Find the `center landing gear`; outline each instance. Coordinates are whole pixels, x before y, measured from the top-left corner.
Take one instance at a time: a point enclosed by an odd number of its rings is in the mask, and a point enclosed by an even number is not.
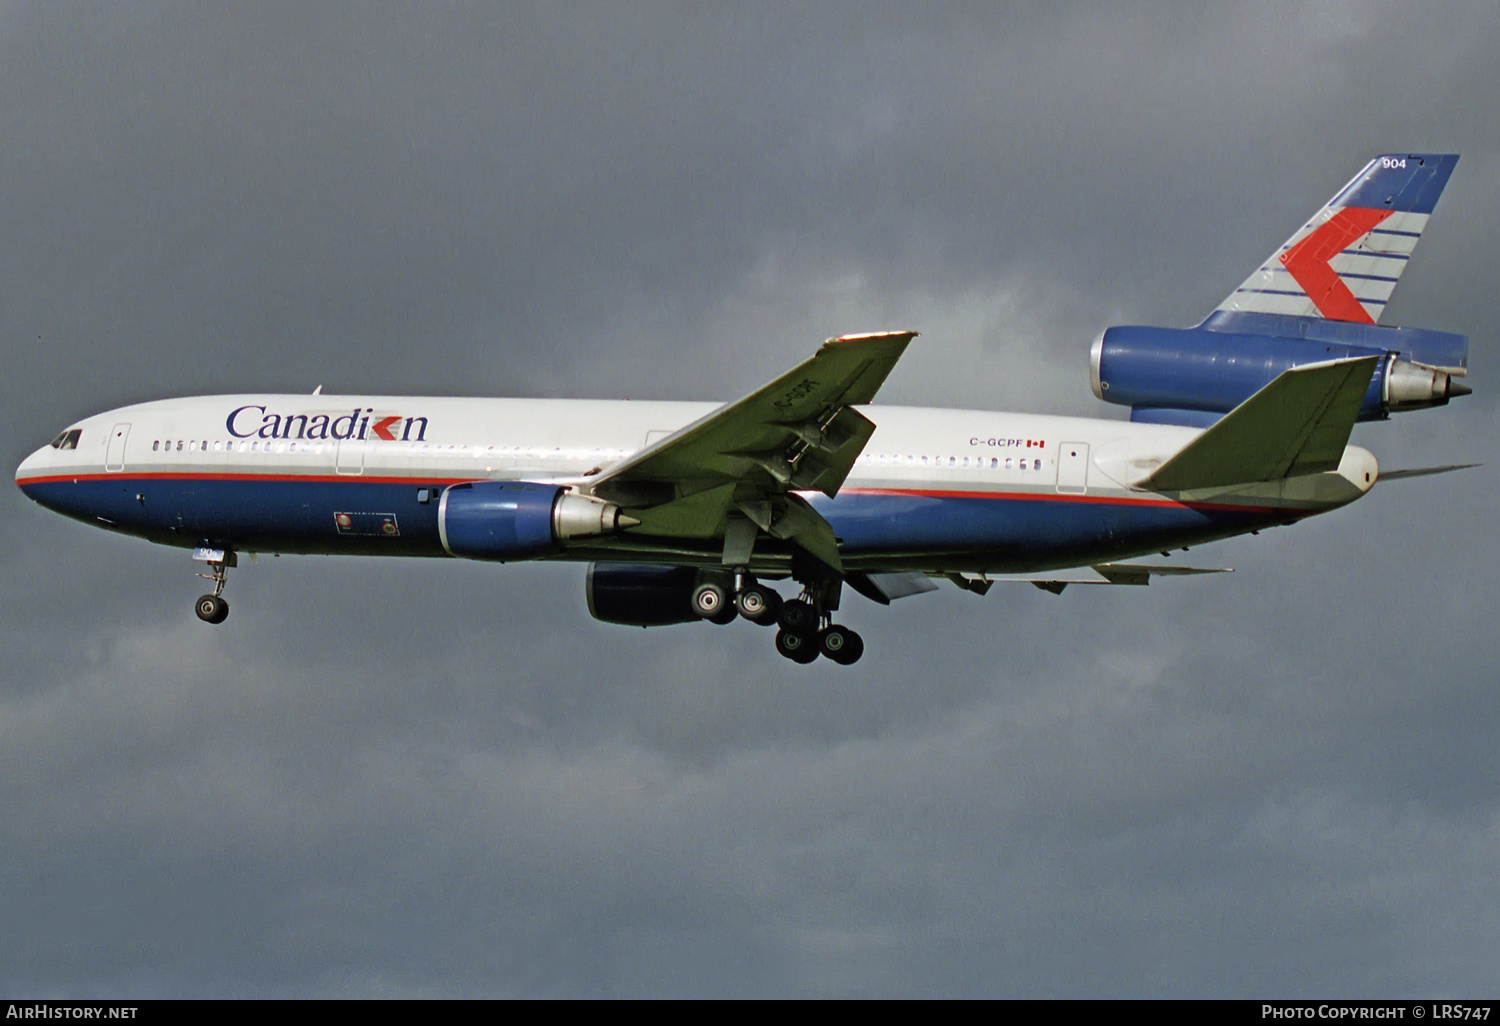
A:
[[[221,596],[226,584],[227,568],[237,565],[234,552],[226,552],[221,560],[207,560],[211,573],[196,575],[212,582],[214,586],[212,593],[200,596],[195,603],[195,612],[199,619],[211,624],[221,624],[229,615],[229,605]]]
[[[776,648],[779,654],[799,664],[809,664],[821,655],[840,665],[851,665],[862,656],[865,647],[857,632],[831,622],[832,610],[837,608],[839,581],[808,584],[802,597],[783,603],[778,622],[780,628],[776,636]]]
[[[841,625],[831,624],[821,631],[818,637],[819,649],[822,655],[841,665],[851,665],[862,656],[864,649],[862,638],[855,632]]]
[[[783,627],[776,633],[775,644],[777,652],[784,657],[800,664],[810,664],[818,658],[820,650],[816,637]]]

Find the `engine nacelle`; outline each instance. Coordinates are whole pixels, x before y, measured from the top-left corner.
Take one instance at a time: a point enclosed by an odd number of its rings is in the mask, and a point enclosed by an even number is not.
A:
[[[610,623],[646,627],[700,621],[691,607],[691,594],[699,582],[699,573],[692,567],[652,564],[612,563],[589,564],[586,580],[586,594],[589,612],[596,619]]]
[[[1229,411],[1283,372],[1299,365],[1352,357],[1381,356],[1359,412],[1359,420],[1383,419],[1391,413],[1446,404],[1451,397],[1470,393],[1461,380],[1467,357],[1467,338],[1438,331],[1354,325],[1323,327],[1316,322],[1308,337],[1253,334],[1209,328],[1112,327],[1096,338],[1090,353],[1091,386],[1097,398],[1133,408],[1132,419],[1188,423],[1198,421],[1178,415],[1187,410],[1215,416]]]
[[[621,514],[618,506],[594,498],[575,494],[558,485],[508,481],[486,481],[456,485],[444,490],[439,504],[438,523],[441,544],[450,555],[474,559],[506,561],[531,558],[559,551],[569,539],[609,534],[637,522]]]

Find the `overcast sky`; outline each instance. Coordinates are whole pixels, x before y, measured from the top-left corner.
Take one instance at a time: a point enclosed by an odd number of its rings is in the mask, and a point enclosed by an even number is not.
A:
[[[1297,527],[1193,551],[1237,573],[1135,589],[998,586],[984,599],[949,588],[883,609],[851,595],[843,617],[868,643],[858,667],[793,666],[750,624],[631,630],[588,618],[581,567],[266,556],[231,573],[229,623],[210,629],[191,615],[200,587],[186,553],[88,529],[8,492],[0,512],[0,990],[16,995],[515,995],[1476,996],[1500,984],[1500,651],[1495,469],[1381,485],[1359,504]],[[0,3],[0,448],[11,467],[75,418],[151,397],[256,390],[730,400],[778,374],[835,333],[910,328],[922,331],[881,395],[887,401],[1119,417],[1088,392],[1087,345],[1109,323],[1194,324],[1374,154],[1399,150],[1457,152],[1463,157],[1385,320],[1470,335],[1473,396],[1355,432],[1388,467],[1493,459],[1497,438],[1500,22],[1493,3],[1264,5],[810,6]]]

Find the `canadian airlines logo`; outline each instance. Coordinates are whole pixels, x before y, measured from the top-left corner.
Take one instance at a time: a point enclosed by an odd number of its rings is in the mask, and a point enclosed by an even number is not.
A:
[[[1280,255],[1280,261],[1306,293],[1320,313],[1327,319],[1371,324],[1375,322],[1330,263],[1332,259],[1391,215],[1392,211],[1368,208],[1346,207]]]
[[[231,435],[238,438],[321,439],[379,439],[387,441],[424,441],[429,419],[424,416],[385,415],[372,420],[373,408],[356,408],[348,413],[280,414],[271,412],[264,405],[246,405],[233,410],[226,419],[226,428]]]

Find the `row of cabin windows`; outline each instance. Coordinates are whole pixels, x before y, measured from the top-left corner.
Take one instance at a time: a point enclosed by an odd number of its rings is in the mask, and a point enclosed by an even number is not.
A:
[[[449,445],[445,446],[426,443],[409,443],[407,454],[425,456],[458,456],[542,459],[620,459],[630,454],[630,450],[618,449],[564,450],[556,448]],[[152,451],[268,452],[299,452],[317,454],[324,452],[325,443],[321,441],[304,441],[300,444],[295,441],[249,440],[216,440],[212,442],[196,440],[153,440]]]
[[[873,454],[866,454],[860,458],[864,463],[882,466],[916,466],[953,469],[1026,470],[1041,471],[1043,464],[1041,459],[990,457],[987,466],[985,457],[928,456]]]
[[[581,450],[544,449],[537,447],[487,447],[460,445],[438,445],[409,443],[408,453],[416,455],[443,455],[532,459],[551,458],[584,460],[625,458],[629,451],[605,449]],[[866,453],[860,459],[868,465],[972,469],[1040,471],[1044,462],[1039,458],[989,457],[987,468],[985,457],[872,454]],[[268,452],[293,452],[299,452],[298,441],[262,440],[239,440],[237,451],[235,441],[216,440],[211,444],[212,451]],[[152,451],[209,451],[210,443],[205,440],[158,440],[153,442]],[[323,442],[303,442],[300,452],[321,454],[324,447]]]

